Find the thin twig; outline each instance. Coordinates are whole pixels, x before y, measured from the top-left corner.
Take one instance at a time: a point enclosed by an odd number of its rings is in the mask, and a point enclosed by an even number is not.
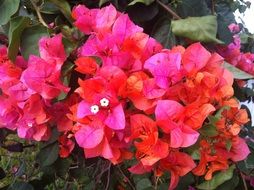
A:
[[[129,184],[133,190],[135,190],[135,188],[129,179],[124,173],[121,169],[120,166],[117,165],[117,167],[122,175],[123,175],[124,179],[126,179]]]
[[[95,180],[95,183],[94,190],[96,189],[96,183],[97,185],[102,176],[106,171],[110,170],[111,164],[110,162],[106,162],[105,161],[104,166],[102,170],[97,176]]]
[[[215,4],[214,0],[211,0],[211,7],[212,15],[214,15],[215,11]]]
[[[244,185],[244,190],[248,190],[248,189],[244,176],[242,172],[240,172],[241,177]]]
[[[40,14],[40,9],[36,4],[34,1],[35,0],[30,0],[30,1],[32,4],[35,10],[38,17],[39,22],[43,25],[48,28],[48,25],[47,24],[42,17],[41,12]]]
[[[159,189],[158,188],[158,185],[159,177],[158,177],[154,175],[155,182],[154,189],[155,190]]]
[[[110,181],[109,183],[110,179],[110,175],[111,163],[109,165],[107,178],[107,182],[106,189],[104,190],[108,190],[109,186]]]
[[[156,0],[157,3],[168,12],[176,19],[178,20],[182,18],[176,13],[168,6],[164,4],[159,0]]]

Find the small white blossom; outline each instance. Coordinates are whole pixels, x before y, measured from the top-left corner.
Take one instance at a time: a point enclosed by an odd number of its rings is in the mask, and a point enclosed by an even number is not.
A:
[[[28,127],[32,127],[33,125],[33,123],[31,122],[29,122],[27,123]]]
[[[100,105],[103,107],[107,107],[109,104],[109,100],[106,98],[102,98],[100,101]]]
[[[95,114],[99,111],[99,107],[97,105],[93,105],[92,107],[91,105],[90,111],[94,114]]]

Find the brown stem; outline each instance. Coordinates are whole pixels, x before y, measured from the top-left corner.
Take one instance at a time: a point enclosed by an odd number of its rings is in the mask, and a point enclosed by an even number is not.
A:
[[[107,184],[105,190],[108,190],[110,182],[110,175],[111,163],[109,165],[107,177]]]
[[[38,17],[39,22],[43,25],[48,28],[48,25],[47,24],[42,17],[41,12],[40,14],[40,9],[36,4],[34,1],[35,0],[30,0],[30,1],[32,4],[35,10]]]
[[[176,19],[178,20],[182,18],[176,13],[168,6],[164,4],[159,0],[156,0],[157,3],[168,12]]]
[[[125,178],[133,190],[135,190],[135,188],[129,179],[124,173],[121,169],[120,166],[117,166],[117,167],[124,178],[124,180]]]
[[[157,190],[158,189],[158,185],[159,177],[158,177],[154,175],[155,181],[154,190]]]
[[[242,172],[240,172],[241,177],[244,185],[244,190],[248,190],[248,189],[244,176]]]
[[[215,13],[215,0],[211,0],[211,7],[212,15],[216,14]]]

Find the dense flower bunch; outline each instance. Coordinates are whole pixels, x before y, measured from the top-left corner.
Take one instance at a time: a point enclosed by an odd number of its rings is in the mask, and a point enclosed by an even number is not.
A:
[[[66,58],[61,35],[57,35],[52,38],[42,38],[39,43],[40,51],[40,57],[31,55],[27,63],[21,56],[18,56],[14,65],[7,57],[7,47],[1,47],[0,52],[1,82],[0,80],[1,94],[0,101],[1,111],[0,118],[1,126],[13,130],[17,130],[18,136],[24,138],[39,141],[49,139],[51,132],[51,123],[56,122],[60,122],[60,118],[55,116],[61,114],[58,109],[58,104],[52,104],[52,100],[58,96],[61,91],[67,92],[69,89],[63,85],[60,79],[61,67]],[[65,122],[63,126],[67,126]],[[58,110],[57,115],[55,112]]]
[[[130,172],[137,174],[153,172],[157,177],[168,171],[171,175],[170,189],[174,189],[177,185],[180,176],[184,176],[191,171],[198,176],[204,176],[206,180],[210,180],[214,172],[226,169],[235,162],[245,159],[250,152],[246,144],[238,135],[242,127],[248,120],[246,111],[239,108],[239,103],[233,97],[233,77],[231,73],[222,67],[223,58],[216,53],[212,54],[199,43],[193,44],[187,48],[177,46],[171,49],[165,49],[154,39],[143,33],[143,29],[134,24],[127,15],[119,12],[112,5],[99,9],[89,9],[82,5],[77,5],[71,14],[75,20],[74,24],[88,37],[85,43],[79,48],[78,57],[75,62],[75,69],[81,76],[78,81],[79,87],[63,101],[55,101],[61,92],[68,92],[69,88],[63,85],[60,79],[61,69],[66,57],[60,34],[50,38],[42,38],[39,43],[40,51],[40,57],[31,55],[27,63],[22,57],[18,57],[15,66],[7,57],[6,47],[2,47],[0,56],[1,78],[0,85],[2,92],[0,101],[1,109],[0,120],[1,126],[13,130],[17,130],[19,137],[39,141],[49,139],[50,131],[55,125],[63,135],[59,137],[60,157],[68,157],[74,147],[74,139],[83,150],[86,158],[99,156],[109,160],[114,164],[130,159],[136,159],[136,164],[129,168]],[[195,162],[190,154],[194,146],[199,156]]]
[[[231,43],[227,46],[220,46],[218,49],[219,54],[224,57],[227,62],[250,74],[254,75],[254,54],[250,53],[251,52],[243,53],[241,51],[241,41],[239,33],[240,31],[240,27],[236,24],[232,23],[229,27],[230,31],[234,34],[233,39],[234,39],[232,43]]]

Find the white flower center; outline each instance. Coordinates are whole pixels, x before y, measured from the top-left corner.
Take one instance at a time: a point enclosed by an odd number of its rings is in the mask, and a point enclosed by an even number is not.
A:
[[[28,127],[32,127],[33,125],[33,123],[31,122],[29,122],[27,123]]]
[[[95,114],[99,111],[99,107],[97,105],[93,105],[92,107],[91,105],[90,111],[94,114]]]
[[[103,107],[107,107],[109,104],[109,100],[106,98],[102,98],[100,101],[100,105]]]

